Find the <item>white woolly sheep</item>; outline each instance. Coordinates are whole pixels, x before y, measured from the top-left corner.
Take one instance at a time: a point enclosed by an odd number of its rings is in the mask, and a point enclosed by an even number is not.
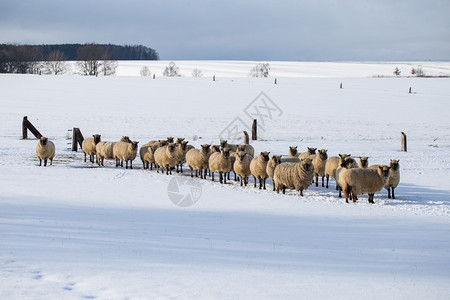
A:
[[[37,157],[39,160],[39,166],[42,166],[42,159],[44,162],[44,166],[47,166],[47,160],[50,160],[50,165],[52,165],[52,162],[55,155],[55,146],[53,142],[48,140],[48,138],[42,136],[39,140],[37,145],[36,148],[36,153]]]
[[[260,153],[257,157],[253,158],[250,165],[250,170],[252,175],[254,179],[254,185],[255,189],[256,187],[257,178],[259,181],[259,189],[263,188],[266,189],[265,183],[267,178],[268,178],[267,169],[267,164],[269,160],[269,156],[270,152],[265,151]]]
[[[94,157],[96,154],[96,146],[101,140],[101,135],[97,134],[95,134],[94,133],[93,138],[87,138],[83,140],[82,145],[82,150],[84,154],[85,158],[84,159],[85,163],[87,160],[86,158],[88,154],[90,157],[90,162],[93,163],[95,162]]]
[[[344,169],[340,172],[338,184],[342,187],[347,203],[349,198],[350,194],[352,194],[353,202],[356,202],[357,196],[364,193],[368,193],[369,197],[368,199],[369,203],[374,203],[374,194],[382,189],[388,183],[390,170],[388,166],[384,165],[379,165],[376,169],[372,168],[364,169],[358,168]]]
[[[390,173],[388,182],[385,186],[384,188],[388,191],[388,198],[391,198],[391,190],[392,192],[392,199],[395,199],[395,194],[394,189],[398,186],[400,179],[400,171],[399,160],[391,160],[388,166],[390,167]],[[373,165],[368,168],[374,168],[376,169],[379,165]]]
[[[216,152],[211,154],[209,158],[209,168],[211,172],[212,180],[213,182],[214,180],[214,172],[215,172],[219,173],[220,177],[219,178],[220,183],[225,183],[226,185],[226,173],[230,172],[232,168],[232,166],[230,156],[230,149],[226,147],[222,148],[221,152]]]
[[[254,156],[254,151],[255,153],[254,147],[248,144],[240,144],[242,145],[238,145],[236,152],[242,151],[248,154],[253,158]]]
[[[281,189],[284,195],[286,188],[292,189],[293,188],[303,196],[303,190],[307,189],[311,185],[314,175],[314,168],[312,162],[310,158],[304,158],[298,163],[281,163],[275,168],[274,177],[277,192],[278,194]]]
[[[268,177],[272,180],[273,186],[273,191],[275,191],[275,190],[274,171],[275,171],[276,166],[280,164],[282,162],[281,159],[281,155],[273,155],[268,162],[266,167],[266,171],[268,175]],[[290,157],[291,159],[295,157]],[[298,159],[296,156],[295,159]]]
[[[183,172],[182,166],[186,161],[186,154],[188,150],[188,142],[183,139],[177,145],[176,143],[177,160],[176,169],[177,173],[181,171],[182,174]],[[180,138],[176,141],[178,142],[178,141]]]
[[[311,156],[311,155],[315,155],[316,153],[317,148],[313,148],[307,147],[307,151],[300,154],[298,156],[300,159],[305,158],[307,158]]]
[[[298,155],[298,151],[297,146],[290,146],[289,149],[288,156],[291,157],[298,157],[299,153]]]
[[[342,197],[342,189],[338,182],[339,182],[339,177],[342,170],[345,169],[358,168],[356,161],[350,156],[346,156],[341,158],[341,162],[340,166],[336,169],[335,174],[336,188],[338,191],[338,196],[339,198]]]
[[[160,147],[155,151],[154,156],[156,168],[158,173],[159,173],[159,167],[161,167],[161,170],[163,174],[165,169],[167,175],[172,174],[172,169],[176,166],[178,158],[176,149],[176,145],[174,143],[170,143],[165,146],[161,147]]]
[[[358,163],[358,167],[361,168],[368,168],[369,164],[368,163],[368,157],[362,156],[360,156],[359,159],[360,159]]]
[[[318,179],[320,175],[322,179],[322,187],[326,186],[325,185],[324,182],[325,172],[325,168],[328,157],[327,152],[328,151],[324,149],[320,149],[322,150],[319,150],[317,155],[314,158],[312,162],[314,167],[315,179],[316,188],[318,185]]]
[[[130,169],[132,169],[132,161],[136,158],[138,149],[138,142],[136,141],[132,141],[131,143],[123,142],[116,142],[113,146],[113,155],[116,160],[116,167],[120,166],[119,165],[123,167],[123,162],[127,163],[126,164],[126,168],[128,168],[128,161],[130,161]]]
[[[210,144],[203,144],[200,149],[193,148],[186,153],[186,164],[190,169],[191,173],[191,177],[193,177],[193,170],[195,170],[195,176],[198,177],[198,171],[202,179],[206,179],[206,172],[208,168],[209,158],[211,154],[210,148]],[[202,174],[204,169],[204,175]]]
[[[250,169],[250,165],[252,158],[250,155],[242,151],[236,153],[236,159],[233,165],[233,171],[240,177],[241,185],[242,187],[244,183],[246,187],[248,183],[248,179],[251,174]]]
[[[155,151],[160,147],[154,146],[149,146],[147,145],[146,147],[147,151],[145,152],[141,158],[141,161],[142,159],[144,169],[148,169],[153,170],[153,169],[154,164],[156,168],[154,155]]]
[[[325,176],[327,180],[326,181],[326,188],[330,187],[329,186],[329,179],[330,177],[334,179],[336,179],[335,170],[339,167],[342,162],[341,158],[342,159],[348,156],[352,156],[349,154],[339,154],[339,157],[333,156],[328,158],[326,163],[325,166]],[[338,186],[336,183],[336,190],[338,190]]]
[[[114,159],[113,149],[114,145],[118,142],[112,142],[100,141],[96,146],[96,150],[97,162],[99,165],[104,166],[104,159]],[[123,136],[120,140],[120,142],[124,142],[131,143],[131,141],[128,136]]]

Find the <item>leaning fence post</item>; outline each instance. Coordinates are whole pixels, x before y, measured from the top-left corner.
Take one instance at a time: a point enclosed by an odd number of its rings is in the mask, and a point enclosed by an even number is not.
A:
[[[257,119],[255,119],[253,120],[252,129],[252,140],[257,140]]]
[[[403,152],[407,152],[407,137],[405,133],[403,132],[401,132],[401,151]]]
[[[81,148],[82,147],[82,143],[84,139],[84,138],[79,128],[73,128],[72,146],[72,151],[77,151],[78,149],[78,144]]]
[[[42,135],[32,124],[27,118],[27,116],[24,116],[22,124],[22,137],[23,139],[27,139],[27,131],[30,130],[33,135],[38,139],[39,139],[43,136]]]

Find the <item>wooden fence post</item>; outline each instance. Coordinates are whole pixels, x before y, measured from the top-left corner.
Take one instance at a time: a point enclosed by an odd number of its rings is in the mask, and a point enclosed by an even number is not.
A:
[[[252,129],[252,140],[257,140],[257,119],[255,119],[253,120]]]
[[[43,136],[42,135],[32,124],[27,118],[27,116],[24,116],[22,124],[22,139],[28,139],[27,132],[29,129],[33,135],[38,139],[39,139]]]
[[[27,126],[26,126],[28,121],[26,116],[23,117],[22,128],[22,139],[26,139],[28,138],[27,135]]]
[[[401,132],[401,151],[403,152],[407,152],[407,137],[405,133],[403,132]]]
[[[249,144],[249,136],[247,132],[248,131],[243,131],[244,135],[244,141],[243,139],[244,144]]]
[[[78,146],[79,144],[80,148],[82,147],[82,143],[84,139],[84,138],[79,128],[73,128],[72,146],[72,151],[76,151],[78,150]]]

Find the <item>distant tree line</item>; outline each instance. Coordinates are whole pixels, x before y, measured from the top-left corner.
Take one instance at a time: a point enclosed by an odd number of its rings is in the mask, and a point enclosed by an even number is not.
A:
[[[71,44],[49,45],[24,45],[0,44],[0,73],[40,74],[42,72],[48,72],[55,69],[48,66],[50,62],[73,61],[77,61],[77,65],[81,68],[81,73],[85,75],[97,75],[102,72],[104,76],[111,72],[111,64],[106,63],[121,60],[159,60],[159,55],[154,49],[140,45],[127,45],[123,46],[108,44],[93,44]],[[51,73],[58,74],[62,74],[57,67],[57,72],[51,71]]]

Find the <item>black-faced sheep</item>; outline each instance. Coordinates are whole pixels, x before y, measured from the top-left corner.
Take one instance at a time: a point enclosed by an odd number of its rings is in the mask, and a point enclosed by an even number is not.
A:
[[[369,197],[368,199],[369,203],[374,203],[374,194],[382,189],[388,183],[390,170],[389,166],[381,165],[376,168],[372,168],[364,169],[358,168],[344,169],[340,172],[339,179],[339,185],[341,186],[345,196],[347,204],[351,192],[353,200],[353,202],[356,202],[357,196],[364,193],[368,193]]]
[[[328,157],[327,152],[328,151],[324,149],[320,149],[322,150],[319,150],[317,155],[314,158],[312,162],[314,167],[315,179],[316,188],[318,185],[318,179],[320,175],[322,179],[322,187],[326,186],[324,185],[325,169]]]
[[[157,172],[159,172],[159,167],[161,167],[161,170],[163,174],[165,169],[167,175],[172,174],[172,169],[176,166],[178,158],[176,147],[175,143],[170,143],[165,146],[161,147],[159,147],[154,153],[155,164],[156,166]]]
[[[267,178],[268,178],[267,169],[267,164],[269,160],[269,156],[270,152],[265,151],[260,153],[257,157],[253,158],[250,165],[250,169],[251,173],[254,178],[254,187],[256,187],[257,178],[259,181],[259,189],[263,188],[266,189],[265,183]]]
[[[244,183],[246,187],[248,183],[248,179],[251,174],[250,167],[250,165],[252,158],[249,154],[246,153],[241,151],[236,153],[236,159],[233,165],[233,170],[237,176],[239,176],[241,180],[241,185],[242,187]]]
[[[190,169],[191,173],[191,177],[193,177],[193,170],[195,170],[195,176],[198,177],[198,171],[202,179],[206,178],[206,172],[208,168],[209,158],[211,154],[210,148],[210,144],[203,144],[200,149],[193,148],[186,153],[186,164]],[[203,169],[205,174],[203,176]]]
[[[120,166],[119,165],[123,167],[123,162],[127,163],[126,164],[126,168],[128,168],[128,161],[130,161],[130,167],[132,170],[132,161],[136,158],[138,149],[138,142],[136,141],[132,141],[131,143],[123,142],[118,142],[113,145],[113,153],[114,157],[116,160],[116,167]]]
[[[94,156],[96,155],[96,146],[101,140],[101,135],[97,134],[93,134],[93,138],[87,138],[83,140],[82,145],[82,150],[84,154],[85,158],[84,159],[85,163],[87,160],[87,155],[91,156],[90,157],[90,162],[93,163],[95,162]]]
[[[301,196],[303,196],[303,190],[307,189],[311,185],[314,175],[314,168],[312,162],[310,158],[304,158],[298,163],[281,163],[275,168],[274,177],[277,192],[278,194],[281,189],[284,195],[286,188],[292,189],[293,188],[300,193]]]
[[[275,191],[275,187],[274,174],[275,168],[282,162],[281,160],[281,156],[279,155],[273,155],[267,164],[266,171],[269,177],[272,181],[273,185],[273,191]],[[297,157],[294,158],[298,159]],[[291,158],[293,158],[292,156]]]
[[[231,171],[232,167],[232,165],[230,157],[230,149],[225,147],[226,148],[222,148],[221,152],[216,152],[211,154],[209,158],[209,168],[211,172],[212,180],[213,182],[214,180],[214,172],[215,172],[219,173],[220,177],[219,176],[220,183],[226,183],[226,174]]]
[[[47,137],[41,137],[38,142],[38,143],[36,147],[36,153],[37,157],[39,160],[39,166],[42,166],[42,159],[44,162],[44,166],[47,166],[47,160],[50,160],[50,165],[52,165],[52,162],[55,155],[55,146],[53,142],[49,141]]]

